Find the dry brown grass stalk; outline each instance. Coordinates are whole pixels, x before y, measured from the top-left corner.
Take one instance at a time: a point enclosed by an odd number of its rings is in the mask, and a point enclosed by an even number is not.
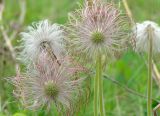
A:
[[[16,37],[19,31],[20,27],[17,29],[13,30],[12,34],[10,35],[8,34],[3,24],[3,12],[5,8],[5,4],[4,0],[1,0],[0,3],[0,30],[2,34],[2,36],[4,40],[6,45],[9,50],[13,60],[14,60],[15,64],[16,71],[18,74],[19,70],[19,65],[16,60],[16,53],[12,44],[12,39],[13,41]],[[26,10],[26,1],[24,0],[19,0],[20,6],[20,11],[21,9],[18,22],[20,26],[23,24],[25,18]]]

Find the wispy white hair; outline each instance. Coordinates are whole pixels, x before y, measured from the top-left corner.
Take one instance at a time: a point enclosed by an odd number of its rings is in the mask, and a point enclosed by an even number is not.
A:
[[[24,62],[32,61],[36,61],[43,48],[42,47],[43,42],[47,42],[50,45],[53,52],[58,58],[60,57],[64,50],[63,45],[63,41],[64,37],[63,30],[62,30],[60,25],[56,24],[49,24],[51,23],[47,20],[43,20],[43,21],[33,23],[31,26],[28,26],[27,31],[21,33],[22,39],[22,46],[23,50],[20,54],[20,59]]]
[[[145,21],[142,23],[138,23],[134,26],[133,31],[135,35],[136,51],[139,52],[147,52],[149,49],[149,36],[148,29],[149,25],[151,29],[152,27],[152,34],[151,32],[152,36],[151,34],[153,41],[153,52],[155,53],[160,52],[160,27],[155,22],[149,21]]]

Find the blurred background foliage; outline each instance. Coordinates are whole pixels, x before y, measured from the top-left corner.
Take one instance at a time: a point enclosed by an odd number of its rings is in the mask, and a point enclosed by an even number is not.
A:
[[[110,64],[105,71],[105,75],[109,75],[109,78],[105,78],[104,83],[105,88],[104,89],[105,106],[108,116],[146,116],[146,98],[141,96],[146,96],[147,74],[147,69],[145,63],[145,58],[140,55],[138,55],[131,50],[128,50],[119,60],[115,62]],[[54,114],[56,115],[55,109],[48,113],[44,109],[40,109],[36,111],[31,111],[23,109],[20,102],[16,100],[12,93],[14,87],[4,79],[16,75],[15,70],[15,63],[5,42],[3,35],[0,32],[0,116],[49,116]],[[15,37],[12,41],[13,47],[17,46],[20,39],[19,32],[25,30],[26,26],[31,24],[33,22],[45,19],[48,19],[52,22],[63,24],[67,23],[67,16],[69,12],[77,8],[79,1],[81,4],[84,0],[26,0],[26,15],[24,19],[24,23],[17,28],[19,28]],[[160,0],[127,0],[131,9],[135,22],[141,22],[145,20],[150,20],[155,21],[160,24]],[[1,23],[4,27],[6,31],[9,35],[16,30],[19,23],[17,20],[20,14],[19,0],[5,0],[5,6],[3,15],[3,19]],[[89,104],[87,104],[87,107],[82,108],[81,111],[76,114],[78,116],[93,116],[93,89],[92,92]],[[159,88],[160,83],[157,84],[154,80],[153,82],[153,98],[160,101],[160,93]],[[120,8],[124,9],[122,2],[119,0],[115,0],[118,5],[119,1],[121,3]],[[153,102],[153,108],[159,103]],[[133,93],[130,89],[134,90]],[[134,93],[136,91],[138,95]]]

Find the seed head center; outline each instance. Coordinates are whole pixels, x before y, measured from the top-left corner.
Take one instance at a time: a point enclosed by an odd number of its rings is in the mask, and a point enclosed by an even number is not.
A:
[[[51,81],[50,81],[46,83],[45,82],[44,90],[46,95],[54,99],[56,96],[57,98],[58,92],[59,94],[59,90],[58,87],[55,85],[56,84]]]
[[[104,41],[105,37],[103,33],[101,32],[95,31],[97,32],[93,32],[91,36],[93,42],[96,43],[100,43]]]

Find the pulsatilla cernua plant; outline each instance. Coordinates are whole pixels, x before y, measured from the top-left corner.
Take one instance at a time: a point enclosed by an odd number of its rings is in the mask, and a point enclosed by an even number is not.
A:
[[[47,111],[50,111],[53,105],[56,106],[59,115],[65,114],[72,115],[78,110],[80,106],[74,107],[74,105],[78,104],[80,105],[82,101],[82,97],[86,96],[84,94],[85,92],[83,88],[85,78],[80,78],[79,72],[83,72],[86,70],[82,66],[72,60],[64,51],[63,41],[64,37],[63,30],[60,25],[56,24],[51,24],[48,20],[44,20],[34,24],[28,27],[28,32],[21,32],[22,38],[22,51],[20,54],[20,60],[26,65],[27,69],[26,73],[22,74],[18,74],[15,78],[11,79],[11,83],[15,86],[14,95],[19,98],[22,104],[25,108],[32,109],[36,109],[46,107]]]
[[[111,59],[115,58],[115,54],[121,53],[125,51],[127,49],[130,39],[129,40],[130,35],[129,32],[130,34],[129,26],[130,24],[126,15],[122,13],[120,9],[113,3],[104,3],[101,1],[97,0],[93,0],[93,2],[87,1],[85,3],[82,7],[74,12],[69,13],[69,23],[66,28],[67,30],[66,35],[67,33],[66,46],[67,49],[71,55],[75,55],[75,57],[79,56],[80,61],[86,61],[84,60],[91,62],[92,64],[96,64],[96,74],[94,88],[94,116],[98,116],[99,112],[101,116],[104,116],[105,114],[103,95],[103,85],[102,60],[102,56],[104,56],[108,63]]]
[[[106,79],[108,74],[104,74],[108,71],[111,62],[117,59],[117,56],[120,56],[127,51],[132,42],[135,46],[135,51],[139,53],[143,53],[148,55],[148,84],[147,97],[143,97],[147,99],[147,112],[148,116],[152,116],[152,86],[153,56],[160,52],[160,27],[155,23],[151,21],[146,21],[142,23],[138,23],[134,24],[132,17],[126,14],[124,9],[121,9],[122,7],[112,0],[105,2],[101,0],[84,0],[84,3],[74,10],[68,13],[68,21],[63,25],[55,23],[45,20],[34,22],[26,28],[26,30],[20,33],[21,39],[19,49],[20,53],[17,59],[24,64],[23,73],[19,71],[15,77],[7,79],[14,85],[14,89],[13,93],[20,102],[24,108],[31,110],[44,109],[47,113],[52,111],[59,116],[76,116],[78,111],[86,104],[87,107],[90,96],[90,89],[92,86],[92,80],[94,80],[93,87],[93,110],[88,113],[89,115],[100,116],[105,116],[110,108],[106,103],[108,99],[106,95],[104,98],[104,84],[103,80]],[[128,10],[127,4],[125,4],[125,0],[123,0],[126,11]],[[124,88],[131,92],[124,84],[122,88]],[[118,81],[111,81],[116,84]],[[0,30],[4,29],[0,25]],[[130,64],[133,61],[129,61]]]
[[[68,71],[69,67],[65,67],[63,66],[63,62],[61,62],[61,66],[58,65],[56,61],[53,62],[51,58],[48,58],[47,54],[44,52],[42,52],[37,61],[37,63],[33,64],[33,68],[26,73],[22,75],[18,75],[18,76],[12,79],[12,83],[16,86],[14,93],[21,101],[25,108],[34,109],[40,108],[43,107],[47,107],[47,110],[51,110],[51,106],[54,105],[57,107],[58,112],[64,112],[66,113],[67,111],[72,112],[73,110],[73,103],[75,106],[75,101],[82,91],[81,82],[82,84],[83,79],[75,78],[73,74]]]
[[[148,77],[147,94],[147,112],[148,116],[152,116],[152,82],[153,62],[153,56],[159,54],[160,50],[160,46],[159,48],[160,42],[160,27],[155,22],[149,21],[145,21],[142,23],[138,23],[133,27],[133,31],[135,35],[136,39],[135,38],[136,46],[136,52],[142,53],[146,53],[148,56],[148,64],[147,62],[148,68]]]

